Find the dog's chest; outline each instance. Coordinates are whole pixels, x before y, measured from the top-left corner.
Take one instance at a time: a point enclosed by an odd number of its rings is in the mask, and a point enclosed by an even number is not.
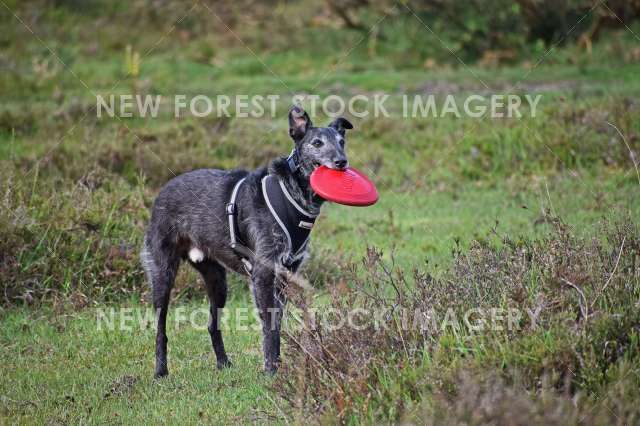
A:
[[[266,175],[262,180],[262,190],[265,201],[269,210],[279,229],[280,233],[284,238],[285,251],[281,254],[282,262],[286,268],[303,259],[306,254],[309,238],[317,216],[312,214],[299,205],[290,194],[281,180],[276,177],[271,175]]]

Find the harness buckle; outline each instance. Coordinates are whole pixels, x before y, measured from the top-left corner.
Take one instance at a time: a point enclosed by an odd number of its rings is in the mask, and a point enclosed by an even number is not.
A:
[[[251,274],[253,268],[252,264],[249,260],[245,258],[241,258],[241,260],[246,271],[248,275],[252,275]]]
[[[234,202],[230,202],[226,204],[226,211],[227,215],[235,215],[236,213],[236,207]]]
[[[298,226],[302,228],[311,230],[313,228],[314,224],[313,222],[304,221],[300,221],[298,225]]]
[[[295,260],[291,253],[287,253],[285,257],[284,255],[281,260],[281,264],[282,263],[284,267],[288,268],[292,266]]]

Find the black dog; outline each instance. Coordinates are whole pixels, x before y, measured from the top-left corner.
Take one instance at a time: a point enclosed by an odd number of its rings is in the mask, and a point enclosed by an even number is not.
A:
[[[175,177],[163,187],[154,204],[141,255],[141,260],[153,289],[153,302],[158,318],[156,344],[156,377],[168,375],[166,320],[171,291],[180,262],[185,259],[203,276],[210,304],[210,321],[209,330],[219,369],[230,365],[219,328],[218,313],[225,305],[227,293],[226,268],[239,273],[249,272],[253,293],[262,323],[265,372],[276,372],[280,357],[280,325],[284,302],[282,273],[287,271],[295,273],[305,258],[309,232],[324,201],[312,191],[309,179],[314,169],[321,165],[336,169],[346,169],[348,163],[344,148],[345,130],[353,127],[345,118],[338,118],[325,128],[314,128],[306,112],[294,106],[289,113],[289,133],[295,144],[290,157],[273,160],[270,167],[249,172],[242,170],[227,171],[211,169],[197,170]]]

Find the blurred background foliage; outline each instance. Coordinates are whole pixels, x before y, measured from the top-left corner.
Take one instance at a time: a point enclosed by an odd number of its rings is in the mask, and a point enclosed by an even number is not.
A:
[[[361,0],[328,0],[313,2],[301,0],[238,0],[204,0],[197,2],[215,11],[229,26],[248,30],[273,28],[276,24],[281,30],[264,38],[264,42],[271,43],[274,48],[292,48],[285,29],[298,29],[302,27],[344,27],[367,33],[385,15],[391,23],[404,22],[407,15],[416,14],[435,30],[448,30],[459,45],[459,49],[478,54],[490,49],[518,47],[525,42],[543,42],[548,46],[554,43],[585,38],[596,39],[604,28],[620,28],[636,19],[640,13],[640,2],[635,0],[472,0],[463,2],[447,0],[383,0],[379,1]],[[184,12],[189,2],[170,0],[105,1],[101,0],[30,0],[7,2],[23,12],[29,9],[43,12],[63,9],[76,14],[105,19],[114,19],[126,16],[141,29],[145,24],[162,25]],[[197,14],[180,23],[179,29],[200,33],[212,30],[211,20],[206,14]],[[296,40],[301,41],[305,35],[297,35]],[[281,34],[282,38],[270,36]],[[382,37],[389,35],[383,32]]]
[[[261,1],[202,0],[197,2],[201,13],[185,14],[192,6],[190,2],[167,0],[104,1],[100,0],[14,0],[6,2],[12,10],[18,10],[27,23],[37,26],[46,22],[58,24],[46,31],[65,34],[66,41],[71,42],[80,37],[91,37],[102,48],[124,49],[123,39],[109,37],[109,31],[118,31],[121,25],[107,26],[109,22],[117,22],[127,29],[127,36],[134,40],[162,29],[184,15],[175,25],[175,37],[170,37],[177,43],[188,41],[197,36],[201,39],[192,54],[204,61],[216,60],[218,55],[229,46],[245,44],[263,53],[276,52],[319,58],[352,45],[354,36],[367,37],[368,55],[394,59],[387,65],[401,68],[431,61],[456,64],[456,56],[465,61],[484,61],[488,63],[514,62],[528,56],[534,51],[543,51],[553,46],[577,42],[589,50],[605,29],[621,28],[632,23],[640,14],[640,0],[476,0],[464,1],[436,0],[327,0],[314,2],[273,0]],[[82,30],[73,28],[74,21],[94,19],[95,26]],[[447,46],[447,50],[425,37],[424,25]],[[203,12],[202,8],[211,10],[220,20],[213,19],[211,14]],[[2,36],[4,47],[11,35],[5,32]],[[224,26],[234,30],[224,32]]]

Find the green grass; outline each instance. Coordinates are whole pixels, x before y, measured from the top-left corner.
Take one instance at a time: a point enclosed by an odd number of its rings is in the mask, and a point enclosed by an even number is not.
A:
[[[259,333],[251,330],[237,332],[233,326],[224,334],[233,368],[217,371],[207,330],[198,328],[206,325],[206,318],[199,314],[195,329],[186,320],[176,331],[173,313],[168,320],[170,376],[165,381],[152,378],[155,335],[153,321],[145,326],[137,320],[129,321],[130,330],[119,330],[120,315],[116,316],[115,330],[109,330],[106,324],[98,321],[98,310],[88,309],[76,314],[57,315],[49,310],[37,311],[22,308],[3,316],[2,324],[0,357],[4,372],[0,381],[2,417],[16,423],[132,423],[201,422],[224,423],[251,420],[264,422],[280,417],[277,396],[272,395],[271,386],[272,379],[261,372],[262,359]],[[193,310],[209,309],[205,302],[182,305],[188,317]],[[249,305],[250,301],[234,299],[229,304],[229,309]],[[133,316],[147,305],[128,305]],[[100,306],[108,314],[110,307]]]
[[[268,378],[262,374],[261,337],[257,331],[225,330],[224,335],[233,368],[217,372],[207,331],[186,325],[177,330],[172,327],[176,309],[206,308],[205,301],[173,303],[169,323],[169,348],[170,376],[167,380],[153,381],[154,328],[152,324],[142,329],[136,326],[130,331],[98,331],[95,308],[86,308],[79,312],[57,313],[48,308],[33,311],[29,308],[13,309],[3,313],[0,342],[0,358],[5,372],[0,380],[3,415],[20,422],[155,422],[168,421],[199,422],[266,421],[283,420],[281,403]],[[508,192],[506,187],[483,188],[468,184],[459,189],[453,197],[447,190],[421,195],[383,192],[380,203],[373,209],[353,209],[332,205],[325,209],[313,247],[322,253],[344,253],[356,261],[370,245],[383,248],[387,255],[394,253],[400,267],[410,268],[430,259],[431,263],[450,263],[449,252],[457,246],[456,239],[464,246],[473,238],[484,238],[495,225],[501,235],[544,235],[549,229],[547,224],[534,224],[541,216],[541,209],[553,209],[586,235],[605,213],[599,205],[620,205],[620,209],[637,208],[637,188],[633,186],[617,188],[615,183],[586,177],[587,181],[565,180],[548,182],[550,200],[544,187]],[[533,344],[516,347],[501,339],[503,347],[488,349],[480,342],[472,349],[477,362],[515,367],[531,363],[534,367],[545,359],[541,336],[531,338]],[[399,378],[387,370],[389,383],[381,382],[379,393],[394,398],[404,393],[402,381],[414,382],[412,377],[428,365],[415,372],[407,371]],[[253,307],[243,282],[233,278],[229,308]],[[178,282],[195,283],[199,278],[186,267]],[[396,416],[395,408],[389,412],[373,411],[363,417]],[[549,339],[548,345],[564,345],[563,335]],[[124,303],[114,307],[148,308],[146,305]],[[312,271],[325,269],[320,258]],[[108,312],[111,305],[95,305]],[[496,345],[496,339],[488,339],[487,345]],[[462,338],[454,344],[467,346]],[[196,283],[194,293],[203,293]],[[321,277],[313,284],[322,287]]]
[[[474,238],[484,239],[494,227],[500,235],[535,237],[543,235],[549,231],[549,225],[544,223],[544,212],[548,210],[563,218],[580,232],[586,234],[605,216],[612,216],[602,206],[616,206],[616,211],[627,211],[637,215],[638,195],[637,183],[632,182],[621,184],[613,176],[611,180],[601,180],[587,175],[576,179],[564,178],[550,181],[543,178],[534,184],[521,185],[462,185],[452,190],[431,188],[423,191],[412,191],[399,193],[388,191],[382,193],[378,204],[373,208],[355,209],[337,205],[330,205],[323,209],[323,217],[316,230],[318,237],[314,242],[314,247],[337,250],[344,253],[354,253],[353,258],[358,261],[368,246],[382,247],[387,255],[394,250],[400,266],[407,267],[420,264],[426,260],[436,263],[448,262],[451,251],[460,244],[464,247]]]

